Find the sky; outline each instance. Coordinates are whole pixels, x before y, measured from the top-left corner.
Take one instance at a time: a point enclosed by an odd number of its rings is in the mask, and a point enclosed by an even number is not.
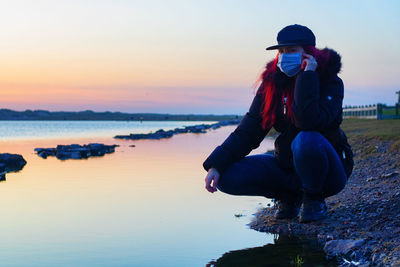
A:
[[[331,47],[342,56],[342,69],[339,75],[344,81],[345,89],[344,105],[356,105],[382,103],[393,105],[397,99],[395,92],[400,90],[400,15],[400,1],[314,1],[200,0],[196,1],[160,0],[130,0],[62,1],[20,0],[6,1],[0,0],[0,107],[17,110],[42,109],[54,111],[75,111],[79,110],[200,114],[244,114],[248,109],[254,96],[254,86],[266,63],[276,56],[276,51],[266,51],[265,47],[276,44],[276,34],[285,26],[295,23],[305,25],[315,33],[317,48]]]

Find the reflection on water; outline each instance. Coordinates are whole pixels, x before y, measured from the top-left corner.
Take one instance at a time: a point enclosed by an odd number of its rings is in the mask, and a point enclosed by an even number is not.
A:
[[[295,237],[281,235],[274,239],[274,244],[268,244],[264,246],[245,249],[232,251],[226,253],[216,261],[212,261],[205,266],[225,267],[238,266],[238,267],[261,266],[338,266],[337,261],[327,260],[324,252],[318,244],[317,240],[306,237]]]
[[[203,266],[211,259],[216,259],[228,251],[260,246],[273,242],[272,236],[249,229],[246,225],[257,207],[266,205],[268,200],[261,197],[236,197],[217,192],[211,195],[204,188],[205,172],[201,165],[210,152],[226,138],[235,126],[229,126],[204,134],[183,134],[164,140],[151,140],[129,141],[110,138],[76,138],[0,141],[0,153],[21,153],[28,163],[20,173],[7,173],[7,181],[0,184],[1,219],[0,224],[0,257],[2,266]],[[35,154],[34,147],[54,147],[60,144],[85,144],[93,142],[120,145],[115,152],[105,157],[63,161],[52,158],[42,159]],[[262,153],[273,146],[271,140],[266,140],[254,153]],[[236,219],[235,214],[246,215]]]

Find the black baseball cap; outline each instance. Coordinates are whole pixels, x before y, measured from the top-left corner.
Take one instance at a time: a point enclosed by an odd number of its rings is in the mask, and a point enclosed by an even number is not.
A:
[[[295,25],[290,25],[285,27],[280,31],[279,32],[277,36],[277,40],[278,44],[266,48],[266,50],[270,50],[277,49],[284,46],[311,45],[315,46],[316,42],[315,36],[311,30],[305,26],[304,26],[297,24],[293,24]]]

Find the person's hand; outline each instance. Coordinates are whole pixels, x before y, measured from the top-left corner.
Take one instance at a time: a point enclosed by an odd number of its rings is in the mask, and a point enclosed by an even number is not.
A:
[[[220,176],[219,171],[214,168],[210,168],[206,176],[205,181],[205,187],[209,192],[213,193],[217,191],[217,186]]]
[[[303,57],[302,62],[301,68],[305,70],[303,71],[315,71],[318,65],[318,64],[314,57],[308,54],[304,53],[303,52],[302,59]]]

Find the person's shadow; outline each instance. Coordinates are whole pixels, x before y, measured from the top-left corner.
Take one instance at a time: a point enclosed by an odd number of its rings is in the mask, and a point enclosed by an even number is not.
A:
[[[264,246],[245,249],[227,252],[218,259],[209,262],[205,267],[218,266],[227,266],[231,267],[242,266],[250,267],[263,266],[338,266],[338,262],[330,260],[328,261],[324,252],[318,244],[317,240],[306,237],[297,237],[280,235],[277,239],[274,239],[274,244],[268,244]]]

